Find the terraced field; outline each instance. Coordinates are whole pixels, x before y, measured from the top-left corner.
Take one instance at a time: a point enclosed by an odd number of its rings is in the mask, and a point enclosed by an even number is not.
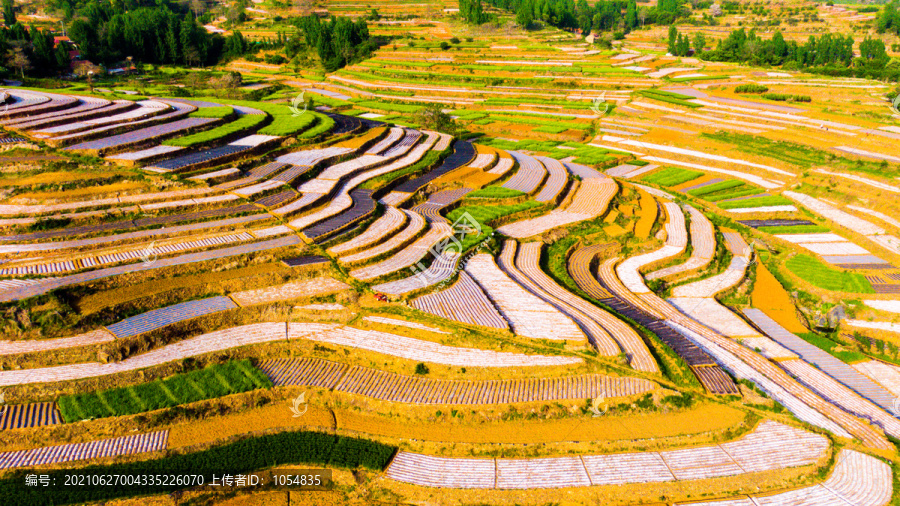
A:
[[[1,504],[71,504],[110,500],[212,504],[291,503],[300,491],[131,485],[70,495],[26,487],[21,477],[92,467],[114,474],[194,471],[205,478],[296,465],[333,469],[336,487],[304,500],[335,504],[827,504],[878,506],[895,503],[900,382],[900,234],[896,112],[888,82],[860,77],[864,66],[897,59],[897,46],[871,57],[896,29],[875,30],[868,7],[751,4],[647,4],[504,2],[301,2],[295,6],[258,0],[244,4],[190,6],[231,56],[206,69],[143,63],[141,76],[91,75],[89,83],[32,78],[0,90],[0,467]],[[849,46],[850,59],[763,69],[732,59],[768,44],[768,20],[784,21],[785,59],[807,50],[806,41],[839,26],[872,40]],[[18,3],[14,12],[45,30],[61,21],[79,39],[79,23]],[[510,442],[474,443],[518,423],[530,426]],[[348,18],[364,30],[365,41],[338,48]],[[691,416],[728,411],[722,420],[741,420],[722,430]],[[16,67],[21,32],[7,27],[11,66]],[[38,56],[37,28],[29,28],[27,57]],[[178,37],[178,59],[200,50]],[[580,436],[603,425],[622,435]],[[444,433],[413,431],[424,424],[443,426]]]

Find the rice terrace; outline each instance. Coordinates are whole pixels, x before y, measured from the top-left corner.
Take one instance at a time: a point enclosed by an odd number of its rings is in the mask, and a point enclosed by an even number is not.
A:
[[[900,506],[900,8],[899,0],[226,0],[0,0],[0,505],[547,505]]]

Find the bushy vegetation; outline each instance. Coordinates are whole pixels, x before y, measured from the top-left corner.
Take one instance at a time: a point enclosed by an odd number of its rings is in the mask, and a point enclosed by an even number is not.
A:
[[[855,273],[841,271],[831,268],[812,256],[801,254],[794,256],[787,260],[785,265],[793,274],[815,286],[824,290],[854,293],[874,293],[872,286],[863,275]]]
[[[537,20],[564,29],[580,29],[585,33],[621,30],[626,33],[647,23],[669,24],[679,17],[688,17],[690,13],[681,0],[661,0],[651,7],[638,7],[636,0],[599,0],[589,4],[587,0],[572,1],[568,0],[487,0],[491,5],[516,13],[516,23],[525,28],[531,27]]]
[[[262,388],[270,388],[273,384],[261,371],[252,366],[248,360],[230,362],[176,375],[169,378],[131,386],[81,394],[62,396],[57,403],[64,420],[69,423],[81,420],[134,414]]]
[[[251,438],[197,452],[177,455],[155,460],[90,466],[82,471],[108,475],[203,475],[207,484],[211,482],[215,473],[221,481],[222,474],[238,475],[288,464],[306,464],[354,469],[365,468],[379,471],[385,468],[398,448],[373,441],[315,432],[288,432]],[[31,470],[22,470],[0,481],[0,504],[23,506],[54,504],[60,505],[90,502],[142,495],[164,494],[188,487],[165,487],[160,485],[136,486],[123,485],[100,487],[25,487],[24,474]],[[70,470],[45,470],[51,481],[61,484]]]
[[[812,97],[805,95],[779,94],[777,93],[766,93],[762,95],[762,97],[769,100],[778,101],[799,102],[807,103],[812,101]]]
[[[736,93],[765,93],[770,89],[766,86],[753,83],[743,84],[736,87],[735,90]]]

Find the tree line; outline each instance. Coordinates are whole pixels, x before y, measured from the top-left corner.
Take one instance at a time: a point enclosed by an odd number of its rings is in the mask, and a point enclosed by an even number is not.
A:
[[[517,22],[520,26],[528,28],[538,21],[563,29],[572,30],[579,29],[583,33],[614,31],[625,33],[648,24],[669,24],[681,17],[689,16],[690,12],[684,4],[683,0],[659,0],[655,6],[639,8],[635,0],[598,0],[592,5],[585,0],[500,0],[483,0],[490,5],[515,13]],[[482,0],[459,0],[460,14],[467,22],[479,24],[491,20],[490,15],[483,12]]]
[[[826,75],[877,78],[896,80],[900,77],[900,61],[891,59],[882,40],[868,37],[858,44],[859,56],[854,55],[854,39],[849,35],[827,33],[818,37],[811,35],[806,42],[786,41],[780,31],[775,32],[771,38],[765,40],[753,30],[735,29],[712,50],[704,51],[705,38],[695,35],[695,55],[707,61],[736,62],[760,66],[781,66],[787,70],[805,70]],[[679,34],[674,26],[669,30],[669,49],[673,54],[681,56],[688,54],[687,37]]]
[[[371,39],[365,19],[360,18],[355,22],[350,18],[332,16],[328,22],[322,22],[318,16],[313,15],[294,19],[294,24],[303,31],[307,46],[315,48],[326,71],[331,72],[351,63],[368,57],[376,47],[375,42]]]

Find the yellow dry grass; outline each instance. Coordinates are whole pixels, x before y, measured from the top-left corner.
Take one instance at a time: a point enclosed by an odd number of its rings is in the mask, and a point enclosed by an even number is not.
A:
[[[604,231],[608,236],[613,237],[617,237],[626,233],[627,230],[620,226],[616,224],[611,224],[605,227],[604,226]]]
[[[55,192],[30,192],[17,195],[13,202],[24,200],[63,200],[79,198],[87,196],[98,196],[118,193],[121,192],[143,189],[147,188],[147,184],[142,182],[134,181],[129,182],[123,182],[107,185],[93,187],[79,188],[70,190]]]
[[[476,189],[486,186],[499,178],[500,176],[496,174],[492,174],[485,172],[480,169],[474,169],[477,171],[467,175],[460,180],[464,187]]]
[[[96,293],[84,297],[75,304],[82,314],[89,314],[108,307],[145,297],[160,294],[168,291],[206,284],[212,284],[247,277],[288,271],[287,267],[279,263],[266,263],[243,268],[219,272],[213,272],[190,276],[184,276],[163,280],[154,280]]]
[[[751,296],[751,305],[762,311],[790,332],[803,333],[808,331],[797,317],[795,308],[790,296],[774,275],[761,263],[757,263],[756,279]]]
[[[648,193],[639,189],[640,197],[640,210],[638,213],[638,220],[635,225],[634,233],[636,237],[645,239],[649,237],[657,218],[658,211],[655,199]]]
[[[334,147],[343,147],[353,149],[358,149],[367,143],[381,136],[386,131],[386,127],[378,127],[370,130],[364,134],[335,144]]]
[[[292,401],[275,401],[275,402],[266,406],[234,414],[176,425],[170,429],[168,441],[169,448],[186,447],[216,442],[236,436],[259,432],[277,428],[297,429],[306,427],[332,428],[332,417],[328,409],[307,405],[307,410],[301,417],[294,417],[291,410]]]
[[[64,171],[56,171],[52,172],[48,172],[22,178],[6,178],[0,179],[0,186],[26,186],[42,184],[62,183],[66,182],[111,177],[121,174],[116,172],[107,172],[95,173]]]
[[[617,416],[583,417],[547,420],[523,420],[479,423],[401,422],[383,418],[362,412],[335,411],[339,429],[379,436],[426,441],[483,444],[532,444],[577,441],[614,441],[672,437],[724,430],[739,425],[746,417],[741,410],[718,404],[705,404],[695,409],[668,413],[652,413]]]

